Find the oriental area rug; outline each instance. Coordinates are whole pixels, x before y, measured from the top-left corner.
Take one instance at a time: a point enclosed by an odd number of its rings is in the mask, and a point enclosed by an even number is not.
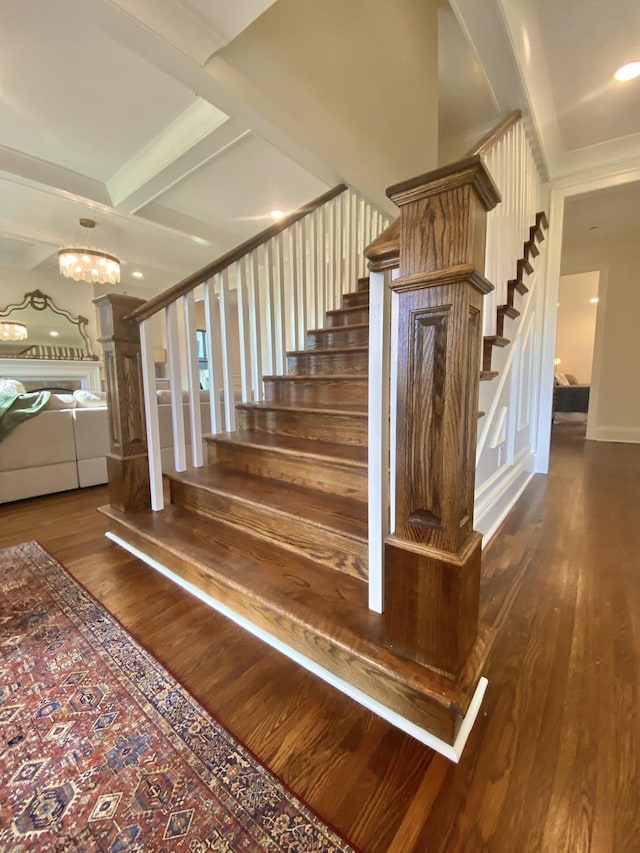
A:
[[[129,851],[204,853],[208,851],[273,851],[325,853],[354,850],[279,781],[184,689],[152,656],[128,635],[122,626],[35,541],[0,550],[0,850],[15,853],[38,851],[123,853]]]

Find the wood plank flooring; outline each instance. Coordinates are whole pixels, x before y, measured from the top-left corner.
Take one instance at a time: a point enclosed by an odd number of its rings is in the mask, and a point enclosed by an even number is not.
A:
[[[94,510],[108,499],[103,487],[0,506],[0,544],[4,546],[35,537],[83,582],[188,688],[290,786],[367,853],[424,853],[434,851],[636,853],[640,844],[640,446],[583,442],[579,427],[554,426],[551,476],[536,478],[485,553],[481,603],[482,630],[494,642],[488,662],[489,687],[483,708],[460,765],[454,766],[336,692],[182,592],[102,537],[106,520]]]

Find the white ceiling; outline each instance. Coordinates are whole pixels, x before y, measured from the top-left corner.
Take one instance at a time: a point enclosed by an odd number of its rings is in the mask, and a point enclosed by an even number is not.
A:
[[[635,0],[523,0],[451,0],[451,4],[471,41],[502,113],[520,107],[527,114],[551,179],[604,166],[612,166],[640,156],[640,78],[622,85],[612,78],[616,69],[630,60],[640,59],[640,3]]]
[[[242,102],[203,68],[208,59],[272,4],[273,0],[35,0],[2,0],[0,36],[0,265],[55,274],[56,250],[78,238],[78,219],[86,215],[97,221],[93,244],[123,259],[123,287],[133,283],[131,271],[141,269],[149,292],[160,291],[270,223],[270,209],[294,209],[339,181],[339,176],[252,105]],[[611,81],[614,69],[624,61],[639,57],[640,7],[636,0],[537,0],[450,0],[456,17],[444,5],[440,18],[440,137],[443,150],[463,154],[468,140],[516,106],[528,111],[551,177],[640,155],[640,79],[623,87]]]
[[[637,241],[640,230],[640,181],[620,185],[571,197],[565,201],[563,235],[563,253],[574,258],[586,252],[592,255],[600,251],[608,251],[612,246],[632,240]]]

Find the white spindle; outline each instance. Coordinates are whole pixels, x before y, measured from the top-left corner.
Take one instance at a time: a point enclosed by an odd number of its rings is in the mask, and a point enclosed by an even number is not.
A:
[[[296,271],[296,278],[299,285],[297,288],[300,294],[299,303],[299,348],[303,348],[305,344],[305,340],[308,327],[308,296],[307,273],[307,233],[306,218],[298,222],[297,239],[298,268]]]
[[[389,530],[389,338],[390,334],[389,317],[389,290],[385,274],[375,272],[370,274],[369,321],[368,442],[368,524],[369,546],[368,569],[368,602],[371,610],[381,613],[384,608],[384,542]],[[392,456],[391,467],[394,461]]]
[[[210,394],[210,407],[211,429],[214,434],[221,432],[222,428],[222,421],[220,403],[220,361],[218,355],[218,336],[219,332],[218,311],[218,304],[213,280],[204,282],[204,300],[208,369],[208,383]]]
[[[151,505],[152,511],[161,511],[164,507],[161,451],[160,444],[157,399],[155,383],[155,370],[153,354],[153,338],[152,319],[141,322],[140,327],[141,355],[147,443]]]
[[[236,425],[232,357],[229,334],[230,328],[229,276],[229,271],[226,267],[219,276],[220,300],[220,335],[222,355],[222,362],[224,397],[225,427],[227,431],[235,431]]]
[[[180,338],[177,314],[177,302],[171,302],[166,309],[166,318],[168,353],[172,422],[173,431],[174,461],[175,470],[179,472],[186,470],[186,453],[182,390],[182,382],[180,356]]]
[[[326,306],[325,299],[325,288],[326,284],[325,279],[326,274],[325,257],[325,230],[324,211],[320,209],[315,212],[318,233],[318,237],[316,263],[316,279],[317,309],[318,313],[319,327],[324,327]]]
[[[342,304],[342,295],[345,291],[344,276],[344,222],[343,218],[344,202],[344,197],[340,195],[334,201],[334,216],[335,228],[334,235],[335,271],[335,284],[336,302],[335,307],[339,309]]]
[[[192,454],[192,463],[194,467],[202,467],[204,463],[202,440],[202,426],[200,412],[200,383],[197,344],[195,306],[193,291],[189,291],[183,298],[183,303],[187,364],[187,378],[188,388]]]
[[[287,330],[286,309],[285,295],[286,287],[286,275],[284,245],[284,236],[282,232],[275,237],[276,245],[277,269],[276,305],[277,307],[276,324],[277,332],[277,370],[279,374],[284,373],[284,369],[287,347],[286,334]]]
[[[238,264],[238,274],[236,282],[237,290],[238,320],[238,329],[240,364],[241,396],[242,402],[246,403],[252,398],[251,351],[250,313],[248,301],[247,274],[248,258],[243,258]]]
[[[289,328],[290,348],[296,351],[303,348],[299,336],[298,260],[298,245],[297,240],[298,228],[295,226],[289,230],[286,236],[287,244],[288,267],[287,284],[288,300],[287,313],[289,324]]]
[[[317,218],[315,213],[308,216],[309,228],[309,250],[306,260],[307,274],[306,278],[307,288],[307,299],[309,307],[309,320],[312,328],[316,329],[320,327],[315,289],[316,275],[316,260],[318,252],[318,239]]]
[[[262,369],[261,302],[259,272],[259,259],[257,250],[253,250],[249,259],[250,269],[249,296],[250,308],[249,312],[251,329],[251,366],[253,393],[253,400],[258,401],[263,400]]]
[[[355,240],[354,199],[352,191],[348,190],[346,194],[346,220],[345,224],[346,244],[345,254],[346,256],[346,274],[345,291],[350,292],[356,288],[356,267]]]
[[[276,317],[277,313],[275,304],[274,281],[275,276],[274,263],[273,241],[269,240],[264,249],[264,266],[266,290],[265,309],[265,317],[266,355],[267,371],[271,376],[277,372],[277,363],[276,354],[277,346]]]

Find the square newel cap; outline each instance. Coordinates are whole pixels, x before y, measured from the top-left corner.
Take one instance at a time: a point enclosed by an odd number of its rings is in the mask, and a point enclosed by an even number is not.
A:
[[[502,200],[499,192],[480,155],[476,155],[448,165],[392,186],[385,193],[399,207],[418,200],[443,193],[462,186],[472,185],[487,211],[491,210]]]

